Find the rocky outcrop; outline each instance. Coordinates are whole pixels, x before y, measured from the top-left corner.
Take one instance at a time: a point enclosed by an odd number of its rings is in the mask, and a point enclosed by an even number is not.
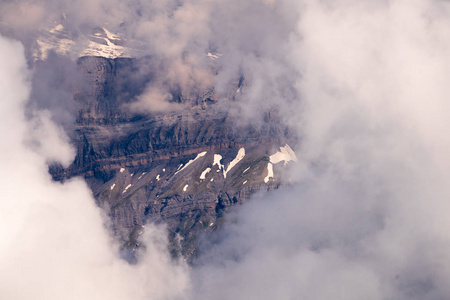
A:
[[[85,80],[82,89],[75,92],[75,98],[79,106],[78,113],[76,121],[78,125],[90,125],[94,124],[101,125],[116,124],[122,122],[128,122],[135,116],[125,109],[126,105],[134,101],[135,97],[142,93],[147,83],[153,79],[154,75],[151,58],[141,58],[140,60],[129,58],[122,58],[110,59],[102,57],[81,57],[77,62],[79,71]],[[141,65],[149,66],[141,69]]]

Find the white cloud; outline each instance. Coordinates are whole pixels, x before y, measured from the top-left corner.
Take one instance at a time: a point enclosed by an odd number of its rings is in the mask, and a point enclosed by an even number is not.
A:
[[[51,181],[46,162],[50,160],[69,161],[73,154],[61,132],[45,112],[37,112],[32,121],[25,118],[24,109],[29,93],[28,73],[21,44],[0,37],[0,88],[2,92],[0,108],[0,130],[2,138],[0,162],[0,238],[2,242],[0,248],[0,296],[5,299],[137,299],[173,299],[181,296],[188,287],[188,273],[185,265],[181,262],[172,261],[167,250],[167,238],[165,228],[148,225],[143,235],[146,251],[141,254],[139,265],[131,265],[119,258],[117,245],[112,241],[101,212],[97,206],[86,183],[80,179],[74,179],[64,184]],[[40,144],[36,146],[29,143],[30,137]]]
[[[296,85],[301,100],[295,102],[279,101],[289,109],[290,121],[301,133],[302,143],[298,151],[300,163],[292,173],[299,181],[291,190],[276,192],[258,197],[237,211],[217,242],[207,246],[197,269],[199,298],[229,299],[242,297],[248,299],[447,299],[450,293],[447,283],[450,279],[450,228],[447,213],[450,209],[450,184],[449,163],[450,143],[448,111],[450,88],[446,83],[450,57],[448,50],[449,32],[448,3],[431,1],[302,1],[298,6],[300,14],[295,32],[283,47],[290,50],[288,58],[301,76]]]

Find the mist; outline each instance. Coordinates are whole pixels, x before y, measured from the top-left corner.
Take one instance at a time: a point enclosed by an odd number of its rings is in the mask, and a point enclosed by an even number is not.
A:
[[[295,85],[300,97],[285,116],[301,133],[302,142],[297,152],[301,162],[290,170],[299,183],[290,189],[259,196],[236,211],[232,222],[227,225],[216,241],[207,243],[205,254],[199,261],[198,273],[199,297],[221,299],[242,298],[265,299],[446,299],[449,295],[449,224],[446,215],[449,209],[448,152],[448,85],[444,84],[449,63],[448,46],[448,6],[445,2],[423,1],[339,1],[335,2],[303,1],[300,6],[300,14],[295,33],[288,42],[288,58],[301,75]]]
[[[205,240],[199,256],[192,266],[171,259],[167,251],[167,234],[164,228],[148,224],[144,231],[145,246],[136,265],[130,265],[118,256],[118,247],[109,235],[106,220],[83,181],[79,178],[63,184],[52,182],[46,163],[57,161],[67,165],[74,156],[62,123],[48,111],[56,105],[59,110],[67,111],[64,105],[45,102],[26,114],[26,103],[32,94],[32,73],[27,66],[28,50],[19,43],[5,38],[0,38],[0,71],[2,148],[0,230],[2,245],[0,249],[0,295],[7,299],[96,299],[108,297],[114,299],[398,299],[448,299],[450,295],[450,222],[447,215],[450,210],[450,134],[447,70],[450,66],[450,7],[446,1],[417,0],[409,1],[317,1],[229,1],[152,2],[126,1],[119,3],[73,1],[72,26],[77,29],[83,22],[100,26],[107,22],[113,29],[129,19],[125,31],[150,44],[146,53],[157,56],[166,67],[157,84],[148,88],[137,105],[150,111],[174,110],[167,91],[178,85],[187,93],[194,89],[211,87],[225,99],[229,84],[244,76],[246,82],[230,110],[249,122],[256,122],[267,109],[276,108],[283,121],[298,132],[301,142],[296,150],[299,162],[290,168],[291,186],[282,190],[259,194],[229,214],[226,223],[216,236]],[[17,14],[33,13],[33,17],[16,25],[17,31],[12,34],[26,46],[30,28],[48,22],[39,12],[43,10],[58,17],[66,7],[47,3],[21,2]],[[206,55],[209,51],[221,54],[212,67]],[[57,99],[66,97],[48,88]],[[4,3],[10,9],[20,2]],[[92,8],[86,15],[80,13],[87,7]],[[33,10],[22,8],[24,4],[33,6]]]
[[[0,64],[2,68],[0,73],[1,107],[1,163],[0,178],[2,195],[0,203],[0,238],[2,242],[0,249],[0,294],[3,299],[119,299],[164,299],[181,297],[189,285],[187,266],[181,261],[172,261],[167,249],[167,236],[164,227],[148,226],[143,240],[147,248],[139,254],[141,265],[131,265],[120,258],[118,246],[109,233],[106,217],[96,205],[90,190],[82,179],[74,179],[63,184],[53,181],[48,171],[48,163],[59,162],[66,166],[72,162],[74,154],[64,130],[53,122],[48,111],[35,109],[31,117],[25,113],[31,89],[30,72],[27,67],[23,48],[20,43],[0,37]]]

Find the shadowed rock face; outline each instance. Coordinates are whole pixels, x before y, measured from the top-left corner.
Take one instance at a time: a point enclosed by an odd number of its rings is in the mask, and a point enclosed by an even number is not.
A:
[[[109,59],[98,57],[83,57],[78,60],[79,71],[86,80],[86,88],[75,92],[75,98],[79,106],[73,142],[77,150],[75,161],[67,170],[53,165],[50,171],[57,181],[76,176],[84,176],[91,188],[99,204],[109,212],[114,230],[128,248],[138,247],[138,237],[147,221],[167,223],[174,242],[173,251],[188,257],[195,253],[196,239],[199,233],[217,228],[222,221],[225,212],[234,205],[242,203],[258,190],[270,190],[278,188],[281,183],[279,174],[284,167],[283,163],[274,165],[274,177],[268,178],[269,156],[287,143],[295,142],[289,130],[268,114],[261,126],[255,127],[248,125],[237,127],[236,120],[222,108],[209,92],[190,98],[174,97],[175,101],[186,103],[186,109],[178,112],[141,115],[131,114],[126,107],[143,91],[146,84],[152,80],[151,59],[145,58],[146,72],[136,66],[144,63],[134,59]],[[177,248],[175,236],[182,237],[181,248]]]
[[[85,79],[86,88],[81,91],[76,91],[75,96],[76,100],[80,106],[77,117],[77,125],[89,125],[93,124],[104,125],[116,124],[120,122],[129,122],[134,116],[125,109],[126,104],[131,103],[135,97],[143,92],[145,85],[153,79],[156,66],[152,66],[152,60],[149,58],[143,58],[139,60],[128,58],[109,59],[102,57],[83,57],[78,60],[78,68],[80,72]],[[140,65],[149,66],[146,68],[140,68]]]

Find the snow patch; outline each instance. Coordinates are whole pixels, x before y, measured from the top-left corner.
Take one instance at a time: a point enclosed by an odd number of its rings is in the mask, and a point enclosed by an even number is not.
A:
[[[177,171],[174,175],[175,175],[180,172],[184,170],[187,167],[194,162],[199,158],[205,156],[207,152],[206,151],[198,154],[197,155],[194,159],[193,159],[188,162],[185,166]]]
[[[186,184],[183,189],[183,191],[186,191],[188,187],[188,184]]]
[[[103,26],[102,28],[104,31],[108,39],[113,40],[118,40],[121,39],[117,36],[113,34],[105,28]]]
[[[110,189],[113,190],[116,184],[115,183],[111,185]]]
[[[225,179],[227,174],[236,164],[238,164],[245,156],[245,148],[240,148],[235,159],[233,161],[232,160],[228,166],[226,172],[224,169],[223,173]]]
[[[57,25],[49,31],[52,33],[60,32],[64,30],[64,26],[61,24],[59,24]]]
[[[113,44],[108,38],[103,38],[108,45],[105,45],[91,41],[89,43],[86,49],[82,52],[80,56],[99,56],[113,59],[119,57],[129,57],[129,51],[127,48]]]
[[[156,176],[156,180],[159,181],[160,179],[160,175],[159,174]]]
[[[86,56],[100,56],[113,59],[119,57],[129,57],[140,56],[143,54],[142,47],[146,44],[136,40],[127,40],[127,46],[122,46],[123,39],[116,34],[114,34],[103,27],[102,30],[91,34],[80,34],[75,41],[69,31],[71,30],[66,30],[62,24],[58,24],[45,30],[43,30],[41,36],[37,38],[37,43],[33,46],[32,53],[35,60],[43,60],[47,59],[49,53],[53,51],[61,55],[66,55],[72,58]]]
[[[204,170],[201,174],[199,178],[203,180],[205,179],[206,174],[210,172],[211,170],[212,169],[208,167],[208,168]]]
[[[207,56],[213,60],[215,60],[221,57],[222,56],[221,54],[208,52]]]
[[[166,169],[164,167],[162,171],[165,172]]]
[[[280,151],[278,151],[274,154],[270,156],[270,161],[272,164],[276,164],[282,161],[284,161],[285,166],[290,161],[297,161],[297,158],[294,151],[292,150],[288,144],[287,143],[284,147],[280,147]]]
[[[125,168],[120,168],[120,173],[123,173],[125,170]]]
[[[243,173],[247,172],[250,168],[249,166],[248,168],[246,168],[243,172]]]
[[[214,154],[214,159],[213,166],[217,164],[219,168],[220,169],[222,169],[224,166],[219,162],[222,160],[222,156],[218,154]],[[217,171],[218,173],[219,171],[219,170]]]
[[[128,187],[125,187],[124,191],[121,193],[125,193],[132,185],[133,184],[129,184],[129,185],[126,186]]]
[[[37,59],[46,60],[50,51],[53,51],[61,55],[68,55],[75,44],[75,42],[66,38],[62,39],[50,38],[48,39],[39,39],[36,41],[38,46],[38,50],[33,52],[33,56]]]
[[[264,178],[264,182],[267,183],[268,183],[271,177],[272,179],[274,175],[273,170],[273,164],[270,162],[269,162],[267,167],[268,173],[268,175]]]
[[[139,181],[146,173],[147,172],[143,172],[138,178]]]
[[[246,179],[243,183],[244,186],[247,182],[247,181]]]
[[[214,180],[214,178],[210,178],[212,179],[209,181],[213,182]]]

